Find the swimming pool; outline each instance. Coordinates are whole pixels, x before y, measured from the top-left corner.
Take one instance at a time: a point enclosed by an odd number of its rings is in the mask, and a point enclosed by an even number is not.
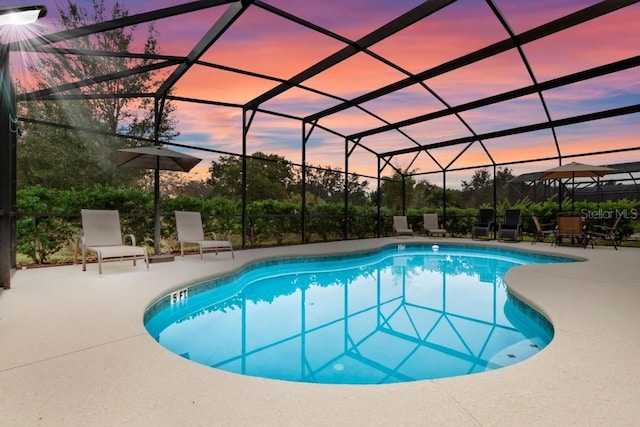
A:
[[[412,381],[470,374],[507,366],[529,358],[543,349],[552,340],[553,328],[547,319],[509,293],[503,281],[504,274],[511,267],[524,264],[568,262],[574,259],[478,246],[441,245],[436,251],[430,244],[400,244],[374,251],[338,256],[282,258],[254,263],[233,274],[175,291],[152,305],[145,314],[145,325],[150,334],[164,347],[192,361],[235,373],[290,381],[341,384],[375,384]]]

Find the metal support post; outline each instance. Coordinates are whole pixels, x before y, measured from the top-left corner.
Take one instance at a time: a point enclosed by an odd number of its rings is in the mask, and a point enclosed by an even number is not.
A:
[[[16,150],[17,140],[17,120],[14,89],[11,79],[9,67],[9,51],[6,45],[0,44],[0,83],[1,87],[0,102],[0,287],[10,289],[11,274],[16,264],[16,256],[15,252],[16,244]]]

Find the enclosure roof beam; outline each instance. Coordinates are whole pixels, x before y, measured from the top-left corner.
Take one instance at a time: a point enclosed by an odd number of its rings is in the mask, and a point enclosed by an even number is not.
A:
[[[124,52],[117,52],[101,50],[69,48],[63,48],[44,46],[30,49],[31,52],[48,53],[59,55],[69,55],[86,56],[90,57],[95,56],[99,57],[122,58],[126,58],[152,60],[164,60],[178,62],[183,62],[187,59],[182,56],[144,53]]]
[[[215,23],[200,41],[196,45],[187,56],[186,61],[177,67],[177,69],[166,79],[158,90],[156,97],[159,98],[166,96],[170,90],[177,82],[193,65],[227,30],[239,17],[248,7],[253,2],[246,0],[232,3],[225,12]]]
[[[31,49],[36,47],[73,39],[94,34],[131,26],[143,23],[201,10],[234,2],[234,0],[200,0],[191,2],[144,13],[137,14],[116,19],[97,23],[77,28],[68,29],[52,34],[40,36],[30,39],[9,43],[9,50],[20,50],[27,45]]]
[[[393,156],[401,154],[406,154],[424,150],[439,148],[473,142],[477,140],[485,140],[531,132],[547,129],[551,127],[559,127],[608,118],[636,113],[640,113],[640,103],[628,106],[607,110],[545,122],[491,132],[476,136],[471,136],[444,141],[439,142],[418,147],[413,147],[387,152],[380,153],[380,156]]]
[[[147,65],[124,70],[117,72],[97,77],[94,77],[49,88],[22,94],[17,97],[18,102],[31,99],[41,99],[50,95],[70,90],[118,79],[152,71],[174,65],[176,63],[169,61]]]
[[[316,120],[330,115],[408,87],[419,81],[423,81],[463,67],[499,54],[516,47],[516,42],[510,37],[499,42],[417,74],[413,76],[385,86],[353,99],[308,116],[304,119],[311,121]],[[606,0],[522,33],[515,38],[518,44],[522,45],[545,37],[636,3],[640,0]]]
[[[535,84],[456,106],[426,114],[376,128],[350,135],[348,137],[359,138],[369,136],[435,119],[462,112],[514,99],[535,93],[560,87],[617,72],[640,66],[640,55],[632,57],[553,79],[545,82]]]
[[[456,0],[431,0],[424,2],[418,6],[353,43],[347,46],[310,67],[283,83],[255,98],[246,104],[246,108],[254,108],[292,88],[347,59],[359,52],[404,29],[427,16],[433,14]],[[316,121],[313,119],[305,120],[311,122]]]

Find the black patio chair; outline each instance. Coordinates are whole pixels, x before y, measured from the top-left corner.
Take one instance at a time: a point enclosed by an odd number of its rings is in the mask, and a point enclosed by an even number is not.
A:
[[[503,241],[503,240],[518,241],[522,240],[522,215],[520,209],[507,209],[505,213],[504,219],[498,230],[498,240]]]
[[[494,227],[494,210],[490,208],[483,208],[479,210],[478,218],[472,228],[472,238],[478,238],[485,237],[491,239],[490,233]]]

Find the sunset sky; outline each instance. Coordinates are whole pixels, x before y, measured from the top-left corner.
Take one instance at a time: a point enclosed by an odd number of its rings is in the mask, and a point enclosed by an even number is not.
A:
[[[369,48],[372,53],[398,66],[398,70],[365,53],[357,53],[336,66],[303,82],[303,86],[347,100],[429,69],[507,38],[508,34],[484,0],[460,0]],[[443,101],[452,107],[533,84],[516,49],[511,50],[423,82],[440,100],[421,85],[414,85],[362,105],[371,115],[353,107],[320,120],[320,125],[346,136],[443,109]],[[204,61],[286,80],[345,47],[344,42],[304,27],[252,5],[200,59]],[[538,83],[640,54],[640,4],[634,5],[522,46]],[[535,94],[460,113],[461,120],[452,115],[364,138],[360,142],[377,153],[465,137],[478,134],[548,121],[539,97]],[[416,0],[265,0],[267,4],[322,27],[347,40],[356,41],[423,2]],[[543,92],[552,120],[640,103],[640,67],[634,68]],[[174,142],[240,154],[242,138],[242,109],[176,101],[179,138]],[[640,113],[555,128],[562,156],[640,146]],[[176,96],[238,104],[244,104],[280,83],[196,65],[176,84]],[[248,138],[248,152],[276,153],[300,164],[302,121],[258,113],[252,123]],[[155,22],[162,54],[186,56],[229,6],[224,5]],[[582,0],[494,0],[515,35],[599,2]],[[419,153],[395,156],[392,164],[426,173],[492,163],[482,147],[477,141],[464,151],[466,144]],[[530,133],[482,141],[496,163],[513,162],[558,155],[550,129]],[[298,88],[287,91],[259,106],[264,109],[300,118],[340,103],[338,99]],[[307,145],[307,163],[344,169],[345,138],[316,128]],[[355,148],[349,160],[349,171],[375,177],[378,157],[361,148]],[[610,164],[640,160],[640,150],[623,153],[567,159],[596,164]],[[176,0],[123,0],[130,15],[184,3]],[[38,34],[48,34],[59,30],[58,1],[38,1],[48,7],[48,15],[39,22]],[[516,175],[558,166],[558,160],[510,165]],[[11,57],[14,79],[29,79],[20,70],[21,63],[38,59],[13,52]],[[213,154],[189,149],[187,153],[203,158],[196,177],[203,178]],[[473,170],[447,174],[449,186],[471,176]],[[144,40],[147,24],[137,26],[138,44]],[[432,183],[441,184],[441,173],[425,176]],[[90,0],[81,0],[77,2],[91,11]],[[2,32],[0,39],[24,36]],[[387,167],[382,175],[390,175],[394,171]]]

